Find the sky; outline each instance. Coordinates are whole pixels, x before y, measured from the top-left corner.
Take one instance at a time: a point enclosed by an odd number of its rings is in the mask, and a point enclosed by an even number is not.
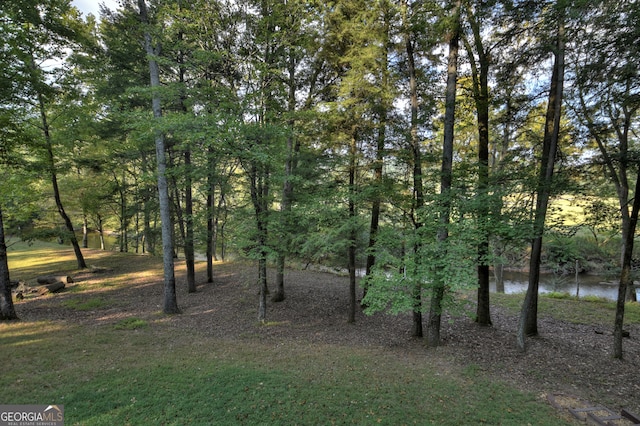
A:
[[[115,9],[117,6],[117,0],[72,0],[71,3],[79,9],[85,17],[90,13],[99,18],[99,10],[100,4],[106,4],[108,8]]]

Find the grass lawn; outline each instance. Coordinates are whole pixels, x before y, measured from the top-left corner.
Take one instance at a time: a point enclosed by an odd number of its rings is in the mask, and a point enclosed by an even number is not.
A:
[[[427,357],[419,358],[380,348],[325,344],[310,344],[304,341],[263,342],[254,338],[234,339],[217,338],[172,327],[158,311],[156,320],[131,318],[115,323],[73,321],[54,315],[50,319],[32,320],[28,318],[0,324],[0,355],[5,363],[0,379],[0,404],[63,404],[65,409],[65,422],[69,425],[223,425],[318,424],[519,425],[560,425],[569,423],[537,395],[522,392],[478,374],[470,367]],[[91,252],[90,264],[97,261],[122,273],[84,289],[85,302],[62,302],[54,308],[78,311],[85,315],[105,305],[123,303],[118,300],[109,300],[119,292],[103,292],[104,288],[116,289],[135,284],[131,277],[159,272],[160,260],[140,256]],[[75,265],[67,250],[61,255],[59,246],[39,244],[32,247],[17,245],[9,250],[12,276],[33,276],[46,273],[72,271]]]

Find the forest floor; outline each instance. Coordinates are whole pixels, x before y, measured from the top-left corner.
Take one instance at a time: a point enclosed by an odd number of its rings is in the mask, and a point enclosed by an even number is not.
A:
[[[18,303],[16,309],[19,316],[26,320],[62,320],[89,325],[115,323],[129,317],[161,322],[176,330],[224,339],[251,341],[276,345],[288,342],[302,345],[329,344],[375,348],[390,352],[400,357],[431,364],[446,374],[447,370],[464,366],[465,371],[499,381],[544,398],[550,395],[574,396],[585,403],[607,407],[617,412],[623,407],[640,414],[640,324],[631,324],[626,327],[631,336],[624,340],[625,360],[612,359],[611,324],[590,323],[582,324],[571,323],[541,314],[539,318],[539,337],[528,339],[526,353],[519,352],[515,342],[517,315],[512,309],[494,303],[492,307],[492,327],[483,327],[476,324],[467,316],[444,316],[442,323],[442,347],[426,348],[425,340],[411,337],[411,316],[379,313],[369,316],[358,309],[355,323],[347,323],[348,293],[348,278],[328,273],[305,270],[288,270],[285,276],[286,299],[279,303],[268,302],[267,323],[259,324],[257,320],[258,295],[256,281],[256,267],[250,264],[234,263],[215,264],[215,283],[205,283],[204,264],[198,263],[198,287],[196,293],[187,293],[184,278],[184,263],[177,263],[177,294],[181,315],[161,316],[162,288],[160,271],[127,275],[128,286],[116,285],[117,290],[104,287],[100,297],[113,299],[115,303],[106,303],[96,310],[61,309],[65,299],[86,297],[72,287],[88,287],[93,282],[117,281],[124,271],[105,270],[100,273],[80,272],[73,274],[75,282],[69,290],[51,297],[43,297]],[[269,282],[274,283],[274,275],[269,275]]]

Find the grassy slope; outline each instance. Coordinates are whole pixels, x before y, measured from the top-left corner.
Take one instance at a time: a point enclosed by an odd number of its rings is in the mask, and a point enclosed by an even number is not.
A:
[[[110,325],[83,326],[59,320],[33,322],[26,319],[0,325],[0,357],[9,361],[0,377],[1,403],[42,404],[64,404],[66,424],[101,425],[140,424],[421,424],[448,425],[503,424],[508,425],[548,425],[567,424],[549,406],[534,395],[523,393],[476,375],[472,368],[452,364],[425,364],[408,356],[404,358],[380,349],[286,342],[275,346],[248,340],[232,341],[179,332],[162,321],[132,323],[117,327]],[[39,245],[34,247],[14,246],[9,254],[13,278],[71,271],[76,266],[71,253],[53,245]],[[100,285],[112,287],[131,285],[133,277],[159,268],[159,261],[149,257],[91,252],[88,261],[122,271],[122,277],[84,290],[89,300],[102,300]]]

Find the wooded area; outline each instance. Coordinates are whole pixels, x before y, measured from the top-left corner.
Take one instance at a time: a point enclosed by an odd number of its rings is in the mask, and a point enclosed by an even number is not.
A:
[[[498,280],[509,253],[530,246],[529,287],[520,318],[518,344],[525,350],[525,337],[537,334],[537,295],[544,236],[551,231],[572,235],[588,229],[596,239],[610,232],[621,242],[616,260],[620,275],[613,355],[621,359],[625,301],[635,297],[632,271],[634,238],[640,205],[640,184],[638,140],[640,11],[635,1],[425,1],[391,0],[279,1],[123,0],[117,10],[102,9],[101,17],[82,16],[67,0],[20,0],[1,5],[0,30],[4,39],[0,57],[0,166],[0,319],[14,319],[4,233],[25,238],[55,238],[72,243],[80,269],[86,267],[82,252],[88,230],[118,232],[119,250],[164,256],[164,313],[179,313],[172,262],[179,251],[187,259],[188,291],[196,291],[194,264],[198,252],[206,257],[211,282],[213,262],[234,255],[255,259],[259,269],[258,321],[266,321],[269,291],[274,302],[285,299],[284,269],[287,261],[347,266],[350,278],[348,321],[355,321],[355,310],[414,312],[414,335],[421,337],[424,312],[428,345],[440,345],[440,314],[455,305],[457,294],[477,288],[477,323],[491,326],[489,283],[491,267]],[[553,200],[563,196],[573,200],[587,213],[569,220],[548,210]],[[267,266],[271,262],[278,268],[276,283],[267,283]],[[361,266],[366,271],[359,294],[357,273]],[[74,230],[83,228],[85,238],[79,241]]]

